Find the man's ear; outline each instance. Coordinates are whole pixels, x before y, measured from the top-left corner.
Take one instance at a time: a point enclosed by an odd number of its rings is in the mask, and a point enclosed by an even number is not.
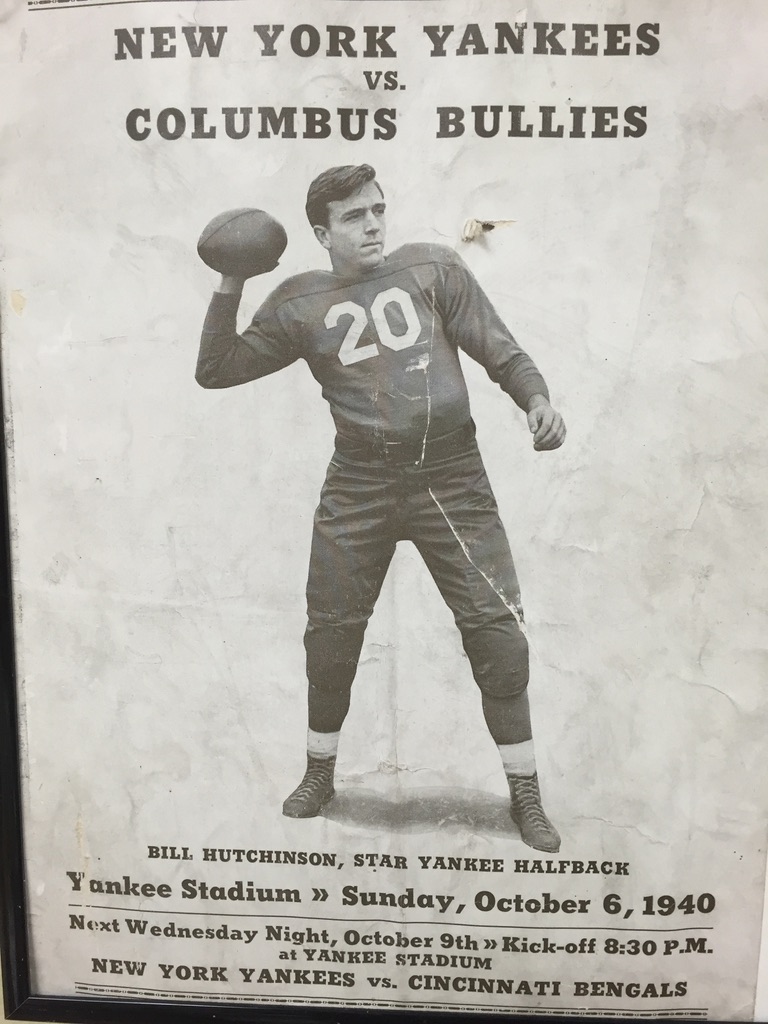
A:
[[[328,228],[321,225],[315,225],[313,229],[317,239],[324,248],[328,250],[330,249],[330,241],[328,235]]]

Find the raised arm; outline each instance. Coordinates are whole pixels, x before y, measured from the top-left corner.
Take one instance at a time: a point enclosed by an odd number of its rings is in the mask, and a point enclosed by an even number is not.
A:
[[[273,303],[267,300],[243,335],[237,333],[237,315],[245,279],[222,275],[219,283],[211,298],[203,327],[195,377],[200,386],[210,389],[231,387],[268,375],[294,362],[299,356],[296,346],[283,330]]]

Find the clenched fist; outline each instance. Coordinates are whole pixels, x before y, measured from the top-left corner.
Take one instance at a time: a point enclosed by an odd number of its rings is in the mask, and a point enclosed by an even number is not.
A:
[[[540,451],[552,450],[562,446],[566,436],[566,427],[562,417],[542,395],[536,395],[530,401],[527,416],[528,425],[533,437],[533,446],[535,450]]]

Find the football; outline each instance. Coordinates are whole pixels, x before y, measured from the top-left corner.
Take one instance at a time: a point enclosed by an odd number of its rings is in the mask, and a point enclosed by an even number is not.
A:
[[[269,214],[262,210],[249,208],[238,208],[221,213],[210,221],[201,233],[197,246],[197,252],[205,264],[221,274],[243,278],[249,278],[272,270],[277,264],[287,245],[287,235],[281,224]]]

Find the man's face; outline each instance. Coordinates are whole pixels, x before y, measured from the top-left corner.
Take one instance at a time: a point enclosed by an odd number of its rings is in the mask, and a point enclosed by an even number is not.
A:
[[[319,241],[329,252],[334,271],[345,276],[352,276],[380,265],[384,261],[385,225],[385,203],[377,185],[372,180],[351,196],[328,204],[328,226],[316,226],[314,230]]]

